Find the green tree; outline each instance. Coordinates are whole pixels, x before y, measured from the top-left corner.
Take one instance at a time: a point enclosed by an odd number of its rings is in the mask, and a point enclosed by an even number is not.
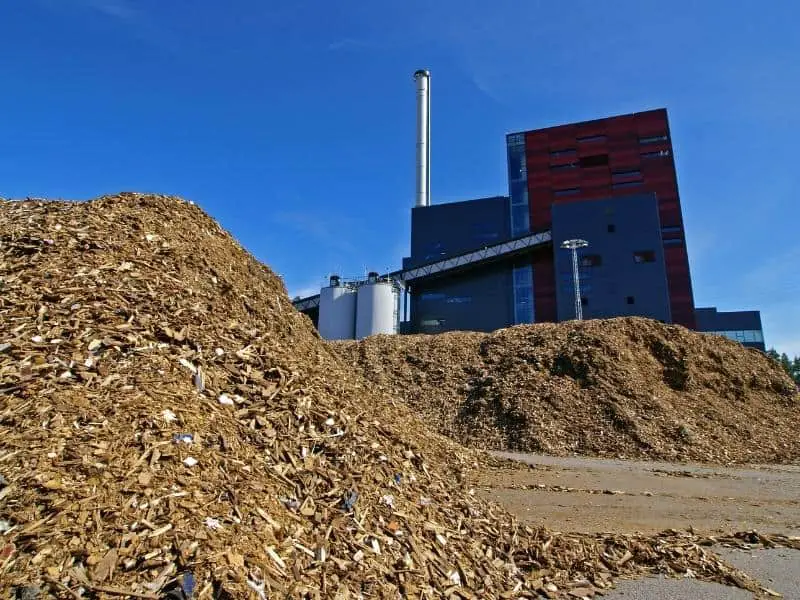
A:
[[[792,362],[786,353],[782,353],[780,357],[780,361],[781,365],[787,373],[791,376],[792,374]]]
[[[785,353],[779,354],[774,348],[770,348],[766,353],[770,358],[777,362],[798,385],[800,385],[800,356],[795,356],[793,360]]]

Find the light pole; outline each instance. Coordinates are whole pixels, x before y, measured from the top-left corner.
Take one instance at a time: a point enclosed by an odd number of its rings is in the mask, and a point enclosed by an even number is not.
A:
[[[582,320],[582,308],[579,277],[577,249],[589,246],[588,241],[581,239],[571,239],[562,242],[561,249],[567,249],[571,251],[574,292],[574,302],[575,316],[576,320]]]

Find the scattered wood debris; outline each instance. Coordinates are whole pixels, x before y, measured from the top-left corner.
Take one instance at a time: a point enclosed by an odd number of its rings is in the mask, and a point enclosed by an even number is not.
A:
[[[521,526],[501,509],[470,494],[467,473],[479,466],[482,456],[429,431],[412,412],[353,373],[317,335],[308,319],[293,310],[281,280],[247,253],[199,208],[178,198],[127,193],[86,203],[0,200],[0,410],[0,520],[0,595],[22,598],[178,598],[196,587],[193,598],[330,598],[525,598],[588,595],[612,586],[612,578],[650,572],[696,575],[754,590],[760,585],[727,565],[692,535],[673,532],[651,537],[565,535]]]

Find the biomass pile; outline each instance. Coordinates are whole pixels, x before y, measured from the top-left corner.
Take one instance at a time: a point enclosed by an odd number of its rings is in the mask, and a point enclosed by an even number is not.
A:
[[[489,334],[463,332],[428,336],[378,336],[358,342],[335,343],[334,348],[382,391],[398,394],[441,432],[469,446],[488,449],[616,457],[730,463],[753,462],[788,462],[800,459],[800,400],[791,381],[779,366],[759,352],[732,341],[641,318],[616,319],[517,326]]]
[[[656,538],[566,536],[518,526],[501,510],[472,496],[466,475],[478,455],[424,429],[402,404],[374,392],[320,340],[308,319],[293,310],[280,279],[244,251],[220,226],[194,205],[173,197],[124,194],[83,203],[0,200],[0,596],[86,598],[465,598],[587,596],[608,585],[612,576],[646,571],[704,576],[757,590],[757,585],[705,550],[692,535],[669,532]]]

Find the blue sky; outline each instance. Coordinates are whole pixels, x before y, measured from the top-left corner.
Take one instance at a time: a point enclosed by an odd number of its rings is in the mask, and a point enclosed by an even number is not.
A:
[[[436,0],[322,2],[301,0],[280,3],[261,0],[5,0],[0,8],[3,47],[0,51],[0,196],[82,199],[125,190],[171,193],[195,200],[257,256],[283,276],[291,294],[314,290],[331,270],[351,275],[398,266],[407,249],[414,188],[414,69],[432,70],[432,195],[435,203],[506,193],[505,133],[665,106],[669,111],[697,306],[717,305],[721,310],[761,308],[768,345],[800,355],[800,178],[796,151],[800,128],[800,2],[710,1],[705,2],[630,0],[591,2]]]

